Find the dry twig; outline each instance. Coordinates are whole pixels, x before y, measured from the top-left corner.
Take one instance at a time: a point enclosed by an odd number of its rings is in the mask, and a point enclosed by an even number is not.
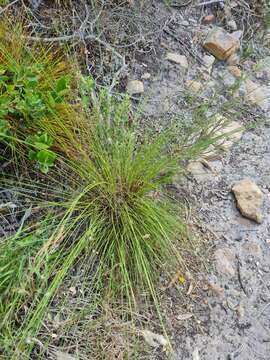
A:
[[[207,1],[196,5],[197,7],[202,6],[204,6],[216,3],[222,2],[225,0],[209,0],[211,1]]]

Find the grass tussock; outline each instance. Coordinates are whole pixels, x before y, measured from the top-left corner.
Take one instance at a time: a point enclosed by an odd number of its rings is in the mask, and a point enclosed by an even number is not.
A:
[[[2,245],[3,249],[1,263],[5,291],[8,295],[2,298],[2,323],[10,339],[8,348],[15,342],[17,351],[31,351],[31,346],[26,342],[29,335],[35,337],[47,308],[64,278],[78,261],[83,259],[88,264],[87,271],[92,274],[92,290],[115,304],[126,304],[130,309],[134,309],[141,294],[158,304],[157,292],[155,287],[160,274],[164,272],[166,267],[179,266],[181,259],[175,242],[181,238],[184,226],[180,220],[180,213],[176,206],[162,190],[164,186],[169,185],[177,168],[177,160],[168,153],[166,143],[168,139],[166,135],[160,136],[151,142],[147,140],[139,142],[136,133],[128,124],[129,118],[129,104],[127,100],[106,103],[101,95],[101,100],[92,104],[90,114],[92,126],[91,131],[82,141],[78,137],[78,148],[82,149],[80,159],[62,159],[59,164],[61,171],[56,170],[49,173],[48,177],[53,185],[46,189],[46,199],[41,185],[23,184],[23,188],[17,190],[21,195],[26,194],[36,206],[42,209],[50,209],[50,218],[39,222],[38,228],[41,233],[47,235],[40,240],[36,231],[5,239]],[[12,252],[22,259],[13,270],[18,274],[23,274],[23,278],[14,276],[11,270],[13,266],[9,259]],[[20,298],[11,301],[12,311],[5,307],[10,300],[11,289],[20,289]],[[11,319],[22,314],[22,309],[27,308],[18,331],[17,325]],[[36,274],[45,272],[41,285]],[[37,295],[28,288],[39,289]],[[61,191],[59,186],[66,189]]]
[[[106,146],[95,139],[96,143],[92,143],[92,158],[81,167],[72,168],[76,181],[76,187],[72,186],[64,197],[56,203],[51,202],[39,205],[55,207],[53,222],[55,227],[53,231],[44,231],[50,236],[44,241],[39,241],[36,234],[23,237],[20,241],[7,239],[3,246],[5,250],[2,259],[2,275],[6,274],[5,284],[9,284],[7,290],[8,296],[12,295],[9,290],[26,288],[20,299],[16,299],[13,310],[9,314],[13,319],[14,313],[19,316],[25,303],[31,302],[31,306],[27,310],[25,319],[20,327],[19,336],[14,335],[18,329],[11,330],[17,350],[24,351],[29,333],[34,336],[39,327],[47,307],[64,278],[78,260],[88,262],[87,271],[92,274],[94,281],[91,286],[93,290],[101,293],[115,303],[128,302],[133,309],[138,295],[144,291],[156,298],[155,282],[164,264],[173,258],[177,261],[177,251],[174,245],[178,224],[166,199],[156,198],[158,194],[150,193],[160,189],[161,184],[166,183],[165,177],[160,177],[160,170],[168,170],[169,163],[164,166],[164,159],[153,161],[153,153],[149,154],[149,151],[141,150],[135,156],[133,139],[125,140],[128,149],[123,152],[114,147],[109,157]],[[18,274],[23,274],[23,278],[14,276],[10,271],[14,267],[8,260],[8,253],[21,257],[21,262],[13,269]],[[37,281],[35,274],[45,271],[41,287]],[[29,292],[29,287],[33,287],[33,283],[41,290],[38,295]],[[52,224],[45,222],[43,227],[52,229]],[[144,171],[143,164],[148,165],[148,171]],[[7,309],[4,310],[4,319],[7,315]],[[155,144],[155,151],[161,148]],[[12,282],[7,278],[12,276]],[[29,277],[34,282],[29,283]],[[2,300],[7,305],[7,299]],[[28,246],[23,249],[25,242]]]
[[[160,135],[149,137],[139,135],[134,125],[129,99],[125,97],[115,98],[105,90],[97,91],[92,78],[76,75],[73,80],[68,80],[71,69],[63,59],[50,50],[37,47],[30,47],[21,31],[18,44],[18,29],[9,35],[2,29],[0,39],[0,61],[2,76],[0,109],[3,121],[7,122],[9,131],[14,131],[13,136],[0,128],[0,139],[5,146],[10,139],[17,138],[13,145],[21,144],[30,147],[31,158],[38,162],[44,175],[37,174],[33,171],[30,179],[15,178],[1,173],[0,186],[31,203],[32,214],[24,227],[20,226],[17,232],[0,240],[0,352],[9,359],[30,358],[48,307],[53,301],[62,282],[82,261],[85,265],[84,274],[89,280],[84,284],[88,289],[89,301],[93,301],[92,310],[97,309],[104,299],[115,306],[123,306],[131,314],[143,302],[152,301],[161,320],[157,286],[159,279],[177,268],[186,266],[178,247],[187,239],[186,228],[181,215],[181,207],[172,198],[169,191],[174,176],[179,170],[180,162],[196,156],[213,142],[213,132],[198,126],[183,137],[182,143],[177,143],[174,130],[169,130]],[[30,111],[24,110],[29,96],[34,98]],[[12,105],[11,109],[5,110],[5,101]],[[40,106],[44,101],[45,111],[40,114]],[[31,133],[31,142],[25,137]],[[52,161],[51,152],[57,156]],[[22,152],[22,158],[30,155]],[[75,96],[71,95],[73,86]]]

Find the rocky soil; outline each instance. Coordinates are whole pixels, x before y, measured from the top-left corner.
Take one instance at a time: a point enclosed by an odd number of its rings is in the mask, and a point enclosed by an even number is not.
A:
[[[177,359],[203,359],[207,360],[228,359],[240,359],[244,360],[261,359],[269,359],[270,347],[270,257],[270,206],[269,179],[270,152],[269,145],[270,132],[269,123],[264,126],[252,131],[245,132],[240,142],[219,162],[213,163],[213,171],[205,177],[195,179],[188,184],[190,192],[196,194],[197,204],[197,212],[207,228],[213,232],[214,252],[214,269],[208,277],[206,283],[202,282],[202,303],[193,308],[194,317],[203,325],[203,330],[188,336],[176,334],[175,339]],[[231,190],[233,185],[249,177],[258,185],[262,192],[263,202],[263,218],[260,224],[242,216],[237,208],[237,204]],[[182,328],[188,327],[187,322]]]
[[[262,48],[262,41],[258,39],[256,45],[259,50],[247,59],[243,59],[244,33],[238,19],[234,19],[231,11],[227,21],[219,22],[216,17],[215,8],[209,6],[202,12],[182,8],[173,10],[173,19],[170,30],[166,31],[160,45],[162,49],[155,62],[136,63],[128,83],[128,90],[131,95],[141,94],[143,98],[144,112],[158,129],[162,115],[169,118],[182,112],[182,120],[188,114],[183,111],[181,99],[187,90],[194,97],[199,95],[202,102],[214,93],[222,100],[231,88],[236,85],[237,90],[234,96],[242,103],[254,111],[249,120],[242,113],[233,121],[233,126],[225,132],[236,130],[223,144],[223,150],[227,150],[221,157],[209,156],[188,165],[188,174],[184,184],[198,216],[205,228],[212,234],[213,256],[213,266],[208,275],[202,274],[199,286],[200,300],[193,303],[188,313],[181,316],[182,322],[171,320],[175,354],[173,358],[184,360],[200,360],[237,359],[241,360],[270,359],[270,186],[270,65],[267,48]],[[252,129],[248,127],[249,122],[256,123]],[[237,1],[232,3],[233,7],[241,6]],[[167,11],[160,6],[160,12]],[[175,185],[183,187],[183,182]],[[256,121],[259,117],[264,121]],[[198,326],[194,328],[194,321]]]

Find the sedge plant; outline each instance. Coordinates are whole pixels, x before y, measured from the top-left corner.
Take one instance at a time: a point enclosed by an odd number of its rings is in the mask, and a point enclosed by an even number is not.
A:
[[[160,135],[151,138],[139,136],[132,121],[129,99],[125,97],[119,100],[109,94],[104,90],[97,93],[92,79],[82,78],[81,89],[82,108],[84,115],[79,118],[75,131],[76,135],[70,143],[74,149],[68,158],[64,142],[58,141],[56,129],[53,137],[58,142],[59,152],[55,167],[51,168],[42,182],[17,184],[12,183],[11,190],[22,196],[26,196],[40,213],[35,219],[38,224],[39,233],[27,233],[4,241],[2,247],[3,254],[0,265],[7,277],[2,278],[4,291],[0,301],[5,334],[4,353],[14,360],[22,353],[29,357],[48,307],[55,296],[59,287],[75,265],[82,260],[86,265],[86,272],[91,275],[90,294],[96,294],[99,299],[105,298],[116,306],[125,303],[131,312],[138,307],[142,297],[154,302],[160,319],[157,285],[160,275],[186,266],[179,251],[179,244],[187,239],[186,227],[181,216],[181,207],[171,198],[168,187],[173,181],[173,177],[179,170],[180,160],[196,156],[213,142],[211,132],[203,131],[191,134],[193,140],[185,138],[184,145],[169,151],[175,135],[169,130]],[[12,289],[24,289],[21,296],[9,307],[8,286]],[[74,131],[68,123],[61,127],[60,138],[67,133],[67,139]],[[11,257],[13,253],[22,260],[15,265],[20,269],[14,272]],[[33,157],[40,150],[33,142]],[[26,274],[22,278],[15,274]],[[48,216],[42,221],[45,212]],[[34,284],[35,291],[30,291]]]
[[[54,214],[49,221],[41,222],[42,226],[53,229],[50,235],[38,249],[33,246],[34,255],[30,250],[28,255],[35,259],[35,264],[41,264],[41,260],[49,256],[51,260],[46,278],[47,289],[42,299],[34,301],[17,331],[11,330],[11,343],[16,344],[17,351],[21,352],[31,348],[27,339],[37,333],[47,308],[64,278],[78,260],[84,259],[94,280],[92,284],[93,291],[98,292],[115,304],[126,303],[130,309],[136,308],[139,295],[145,293],[158,305],[156,283],[161,273],[165,271],[167,262],[171,266],[179,266],[181,259],[176,243],[181,237],[184,226],[180,219],[179,209],[162,190],[166,185],[170,184],[177,168],[177,160],[166,152],[167,135],[160,136],[151,142],[147,138],[139,144],[137,134],[129,124],[130,116],[130,105],[129,100],[116,101],[103,94],[98,97],[99,101],[93,100],[86,119],[92,124],[90,133],[81,141],[78,137],[78,146],[81,150],[80,157],[72,160],[59,157],[57,175],[53,168],[48,174],[51,184],[50,189],[56,189],[61,183],[65,188],[64,192],[46,189],[46,199],[43,198],[44,191],[37,186],[36,190],[31,192],[32,185],[25,184],[21,190],[16,189],[21,195],[26,194],[37,207],[51,210]],[[15,312],[21,310],[19,305]],[[90,99],[98,99],[94,95]]]

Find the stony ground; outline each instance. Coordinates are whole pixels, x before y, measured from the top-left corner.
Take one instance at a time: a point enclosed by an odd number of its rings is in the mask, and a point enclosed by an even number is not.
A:
[[[201,284],[197,284],[200,294],[200,300],[193,303],[188,313],[174,315],[184,320],[172,322],[173,343],[175,352],[173,358],[184,360],[191,359],[195,360],[240,359],[244,360],[263,359],[270,359],[270,202],[270,170],[270,124],[269,120],[270,100],[270,65],[267,50],[258,39],[257,46],[259,50],[256,55],[240,61],[239,51],[234,51],[229,60],[225,60],[224,49],[220,50],[223,42],[227,45],[226,35],[231,34],[239,43],[243,54],[243,33],[231,15],[225,23],[217,24],[208,7],[208,16],[188,10],[173,10],[172,21],[161,42],[162,50],[154,62],[136,63],[128,85],[129,92],[136,96],[141,92],[144,99],[144,112],[160,126],[159,118],[163,115],[168,117],[182,112],[182,118],[188,115],[183,111],[181,99],[187,90],[194,96],[199,94],[201,101],[206,101],[209,96],[216,94],[221,100],[233,86],[239,81],[238,91],[234,95],[254,111],[249,120],[242,114],[237,114],[236,123],[246,129],[238,134],[237,144],[225,143],[226,153],[218,159],[208,158],[208,162],[199,161],[189,165],[190,174],[184,182],[197,215],[212,236],[214,265],[209,275],[201,274]],[[238,205],[231,188],[240,181],[240,200],[238,192]],[[206,50],[200,45],[205,41],[206,35],[209,43]],[[250,120],[255,122],[255,128],[247,130]],[[241,181],[250,178],[247,188]],[[216,25],[222,26],[222,30],[215,29]],[[264,121],[257,120],[263,114]],[[222,33],[216,36],[215,31]]]
[[[269,223],[270,219],[269,190],[269,183],[270,175],[269,171],[270,157],[269,141],[270,131],[266,124],[265,126],[245,133],[240,143],[234,146],[231,152],[219,162],[213,163],[213,172],[188,184],[190,190],[198,199],[197,210],[204,224],[213,232],[214,248],[214,269],[208,277],[208,284],[201,283],[205,290],[202,294],[202,303],[193,309],[194,316],[203,326],[203,331],[194,333],[190,336],[175,336],[177,359],[203,359],[207,360],[228,359],[240,359],[244,360],[261,359],[269,359],[270,345],[270,242]],[[262,190],[264,199],[262,224],[258,224],[242,216],[237,209],[235,200],[231,192],[232,185],[244,178],[250,178],[256,182]],[[189,324],[183,324],[184,329]]]

